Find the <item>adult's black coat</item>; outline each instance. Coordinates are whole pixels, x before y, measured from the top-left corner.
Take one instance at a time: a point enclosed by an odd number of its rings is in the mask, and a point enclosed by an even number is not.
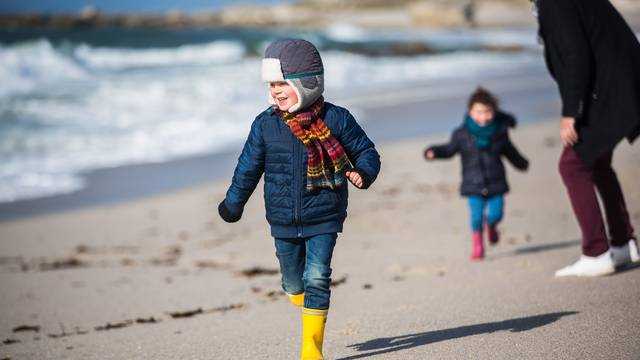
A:
[[[460,188],[461,195],[465,196],[474,195],[488,197],[505,193],[509,191],[502,156],[506,157],[517,169],[526,170],[529,164],[528,160],[523,157],[509,139],[508,132],[509,127],[515,126],[515,119],[509,114],[497,112],[493,120],[497,123],[497,129],[491,140],[491,145],[485,149],[477,147],[475,139],[464,123],[454,131],[448,144],[428,147],[425,151],[425,158],[428,151],[433,151],[436,158],[449,158],[458,153],[461,153],[462,169],[462,182]]]
[[[574,147],[577,154],[586,164],[592,164],[607,151],[612,149],[625,137],[632,143],[640,132],[640,43],[633,32],[619,13],[608,0],[538,0],[540,35],[544,43],[545,55],[548,69],[558,85],[562,101],[562,116],[576,118],[576,127],[579,137],[578,143]]]

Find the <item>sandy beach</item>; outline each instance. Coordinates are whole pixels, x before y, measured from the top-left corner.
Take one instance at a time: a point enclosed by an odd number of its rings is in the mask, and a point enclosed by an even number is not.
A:
[[[426,144],[447,139],[448,133],[381,144],[383,170],[377,183],[368,191],[351,190],[350,214],[334,255],[332,305],[327,326],[325,354],[329,359],[461,359],[637,359],[640,354],[640,268],[626,268],[612,276],[593,279],[553,279],[553,272],[579,256],[579,232],[555,166],[561,148],[554,119],[519,126],[511,136],[533,165],[526,175],[508,168],[512,191],[507,197],[501,243],[488,249],[487,260],[476,264],[469,261],[470,245],[466,203],[458,194],[459,161],[425,163],[420,155]],[[223,224],[215,210],[228,185],[228,179],[158,196],[118,204],[0,223],[0,359],[293,359],[298,356],[300,316],[281,291],[273,245],[264,216],[261,190],[255,192],[239,224]],[[623,143],[618,148],[613,162],[626,194],[634,228],[640,228],[639,148]]]
[[[22,60],[15,63],[45,78],[5,112],[6,119],[25,122],[31,132],[31,112],[23,118],[10,118],[24,109],[39,109],[40,125],[70,120],[70,127],[59,127],[58,135],[80,128],[88,117],[94,129],[113,125],[121,109],[127,109],[122,126],[137,125],[140,118],[150,123],[137,129],[142,145],[134,149],[128,139],[96,137],[98,155],[105,149],[124,152],[124,159],[66,171],[54,167],[72,163],[62,148],[74,138],[62,137],[33,151],[35,155],[56,155],[35,164],[55,164],[47,175],[68,175],[86,182],[78,188],[0,202],[0,360],[35,359],[298,359],[301,316],[282,291],[274,246],[265,217],[261,182],[248,204],[240,223],[226,224],[217,216],[217,204],[224,198],[241,145],[230,140],[228,146],[201,152],[180,152],[180,146],[169,148],[178,155],[165,158],[150,154],[136,162],[127,157],[139,150],[200,143],[220,129],[200,120],[214,118],[230,107],[209,87],[213,78],[219,88],[234,89],[232,105],[243,110],[228,116],[246,118],[254,100],[264,96],[253,54],[264,34],[253,34],[255,25],[282,26],[292,26],[317,16],[317,26],[334,25],[319,35],[335,47],[325,55],[341,83],[326,94],[328,100],[350,108],[379,149],[383,168],[377,181],[367,192],[350,187],[349,215],[333,256],[332,304],[327,323],[324,351],[326,359],[640,359],[640,265],[625,267],[613,275],[595,279],[553,278],[554,271],[575,261],[580,256],[580,232],[556,167],[562,146],[558,134],[559,97],[536,42],[529,1],[485,1],[476,14],[480,32],[466,37],[458,0],[450,10],[439,1],[385,9],[333,9],[320,16],[309,10],[304,17],[275,18],[263,9],[234,8],[213,17],[169,13],[150,25],[173,23],[175,30],[146,33],[145,18],[133,16],[132,28],[109,34],[109,27],[97,28],[93,45],[80,36],[70,45],[58,44],[71,30],[57,29],[50,39],[2,49]],[[486,260],[472,263],[467,200],[459,196],[460,160],[425,162],[421,155],[428,144],[444,142],[460,120],[468,95],[479,83],[496,92],[507,110],[516,114],[520,122],[510,137],[532,164],[527,174],[507,165],[510,187],[499,245],[488,247]],[[615,152],[614,165],[623,188],[634,228],[640,233],[640,146],[622,142]],[[181,28],[195,24],[247,26],[246,41],[228,44],[223,35]],[[640,8],[632,0],[614,0],[636,32],[640,27]],[[381,47],[372,30],[391,30],[385,50],[402,43],[401,54],[369,53]],[[439,49],[422,47],[427,39],[450,46],[431,57],[406,52]],[[120,49],[119,40],[138,37],[147,48]],[[209,53],[214,58],[231,53],[228,60],[206,67],[200,58]],[[154,135],[170,134],[191,124],[192,131],[154,143]],[[165,118],[176,118],[165,133],[152,125]],[[200,110],[192,124],[178,121],[191,116],[193,108]],[[103,21],[92,13],[78,25]],[[154,101],[136,103],[138,94],[149,95]],[[105,159],[90,157],[82,160],[91,165]],[[41,172],[25,167],[18,175]],[[75,49],[73,58],[66,56],[69,46]],[[434,18],[416,16],[431,13],[440,14]],[[123,16],[107,18],[119,24]],[[298,9],[276,6],[274,11]],[[500,32],[505,24],[516,28]],[[6,74],[19,73],[8,66]],[[179,48],[187,43],[187,55]]]

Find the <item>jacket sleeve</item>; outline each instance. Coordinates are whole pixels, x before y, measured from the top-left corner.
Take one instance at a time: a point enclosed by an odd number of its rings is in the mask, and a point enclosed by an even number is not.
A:
[[[459,152],[459,142],[457,139],[456,133],[454,132],[450,140],[447,144],[435,145],[428,147],[424,152],[425,159],[428,151],[433,151],[435,158],[440,158],[444,159],[451,158]]]
[[[379,173],[381,165],[380,158],[374,144],[368,137],[364,131],[359,125],[351,114],[347,111],[340,136],[338,140],[344,148],[353,166],[366,174],[364,183],[362,189],[368,189],[376,179]]]
[[[558,85],[562,101],[562,115],[567,117],[582,118],[584,110],[585,102],[589,94],[592,74],[592,56],[589,43],[581,21],[579,11],[576,7],[573,0],[541,0],[540,5],[540,21],[546,52],[553,52],[556,56],[549,56],[550,64]]]
[[[508,136],[506,142],[506,143],[503,149],[503,154],[513,165],[515,167],[520,170],[524,171],[528,169],[529,165],[529,161],[523,156],[521,154],[513,144]]]
[[[250,197],[258,183],[264,171],[264,161],[265,153],[261,127],[260,122],[256,119],[252,125],[249,135],[245,143],[237,165],[235,169],[231,184],[227,192],[225,200],[225,204],[230,211],[235,214],[241,213],[246,203]]]
[[[517,124],[517,120],[515,116],[513,114],[501,111],[496,112],[496,117],[499,118],[506,123],[509,128],[516,128]]]

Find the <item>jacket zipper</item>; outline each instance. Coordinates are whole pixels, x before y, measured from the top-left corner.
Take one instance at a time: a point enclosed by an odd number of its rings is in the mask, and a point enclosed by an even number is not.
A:
[[[300,172],[296,168],[297,164],[299,164],[301,160],[301,145],[298,138],[291,134],[293,138],[294,142],[294,162],[292,168],[294,171],[294,179],[293,183],[294,199],[294,224],[296,228],[297,236],[301,238],[302,234],[300,224],[300,205],[301,201],[300,186],[301,179]]]
[[[482,175],[483,184],[482,195],[487,196],[488,194],[488,188],[487,183],[488,183],[485,165],[485,161],[484,160],[487,154],[487,151],[483,149],[480,149],[480,167]]]

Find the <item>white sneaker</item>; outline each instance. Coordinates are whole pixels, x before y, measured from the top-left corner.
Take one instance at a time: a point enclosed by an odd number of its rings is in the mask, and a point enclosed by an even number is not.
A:
[[[636,263],[640,262],[640,256],[636,242],[633,238],[628,243],[623,246],[617,247],[612,246],[611,249],[614,265],[617,267],[632,263]]]
[[[610,250],[597,257],[593,257],[582,255],[578,261],[555,272],[555,277],[576,276],[580,276],[591,277],[611,274],[615,272],[614,264]]]

